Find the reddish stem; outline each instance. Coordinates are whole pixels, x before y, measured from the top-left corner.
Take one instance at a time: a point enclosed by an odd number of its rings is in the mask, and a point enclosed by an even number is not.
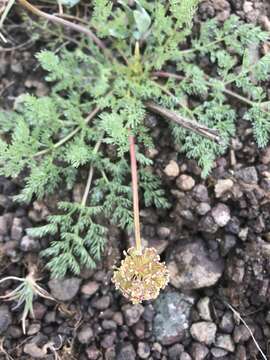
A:
[[[132,184],[133,202],[134,222],[135,240],[136,244],[136,248],[139,253],[143,252],[142,251],[141,239],[140,234],[140,230],[139,209],[139,205],[138,184],[137,163],[136,159],[135,140],[135,139],[133,135],[129,135],[130,151],[131,170]]]

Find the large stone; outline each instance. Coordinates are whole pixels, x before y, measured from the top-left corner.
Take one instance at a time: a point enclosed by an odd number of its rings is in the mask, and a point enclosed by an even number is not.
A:
[[[168,263],[168,267],[170,274],[170,283],[177,288],[186,289],[197,289],[211,286],[215,284],[221,276],[223,271],[223,260],[221,259],[214,261],[209,259],[207,251],[202,241],[198,239],[197,241],[183,245],[179,245],[175,250]]]
[[[52,294],[57,300],[64,301],[69,301],[73,299],[77,294],[79,290],[81,282],[81,280],[77,278],[73,277],[72,278],[62,279],[51,279],[48,284]]]
[[[156,315],[153,322],[153,332],[159,342],[164,345],[169,345],[177,342],[183,338],[185,334],[185,330],[189,328],[189,321],[191,309],[195,301],[193,297],[181,293],[175,292],[162,293],[156,301],[155,299],[154,306],[156,311]]]
[[[215,338],[217,329],[217,327],[214,323],[205,321],[201,321],[193,324],[192,325],[190,329],[190,332],[193,338],[201,343],[203,343],[207,345],[209,345],[215,342]]]

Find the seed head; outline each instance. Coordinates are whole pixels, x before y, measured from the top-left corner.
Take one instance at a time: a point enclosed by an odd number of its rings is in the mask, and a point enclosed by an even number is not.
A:
[[[164,289],[169,280],[169,274],[165,264],[160,262],[160,258],[157,252],[154,248],[147,248],[143,250],[141,254],[133,247],[124,252],[125,259],[121,261],[121,266],[115,270],[112,281],[115,285],[123,294],[127,298],[134,304],[140,303],[144,300],[151,300],[157,298],[161,289]]]

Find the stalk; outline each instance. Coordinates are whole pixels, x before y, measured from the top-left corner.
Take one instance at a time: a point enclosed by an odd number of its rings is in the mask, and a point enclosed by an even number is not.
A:
[[[131,170],[132,184],[133,205],[134,221],[134,225],[135,239],[136,249],[140,255],[141,253],[142,255],[142,247],[140,231],[139,207],[138,183],[137,165],[135,147],[135,139],[133,135],[129,135],[130,151]]]

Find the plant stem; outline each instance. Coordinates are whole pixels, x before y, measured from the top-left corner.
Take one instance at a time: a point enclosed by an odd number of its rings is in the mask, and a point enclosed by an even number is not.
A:
[[[71,22],[60,17],[54,16],[56,15],[46,13],[40,10],[31,4],[26,0],[17,0],[20,4],[31,12],[38,16],[40,16],[46,19],[55,23],[63,25],[69,28],[78,32],[83,33],[89,37],[104,53],[106,57],[112,60],[113,60],[113,56],[112,55],[108,50],[105,45],[91,30],[84,26]]]
[[[221,139],[219,135],[217,130],[208,128],[208,127],[197,122],[198,121],[191,120],[180,115],[171,110],[165,108],[150,101],[149,101],[145,103],[146,108],[172,121],[177,123],[184,128],[192,131],[198,134],[218,143],[220,143]]]
[[[64,144],[76,135],[81,129],[81,127],[79,126],[77,127],[65,137],[57,142],[50,148],[45,149],[40,151],[33,155],[36,157],[44,155],[50,152],[51,151],[56,149]],[[87,124],[91,121],[90,120],[94,118],[96,114],[100,111],[100,107],[96,107],[88,116],[85,120],[85,124]]]
[[[136,249],[140,255],[142,252],[142,248],[140,232],[139,208],[138,182],[137,165],[136,156],[135,143],[135,139],[133,135],[129,135],[130,150],[131,172],[132,182],[133,204],[134,219],[135,241],[136,245]]]

